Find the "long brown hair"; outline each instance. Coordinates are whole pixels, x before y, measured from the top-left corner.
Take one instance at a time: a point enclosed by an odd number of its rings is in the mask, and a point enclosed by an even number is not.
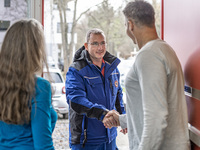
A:
[[[36,81],[35,72],[42,70],[44,63],[47,67],[46,55],[45,50],[45,43],[43,29],[42,25],[38,21],[34,19],[25,19],[16,22],[9,28],[6,34],[1,48],[0,55],[0,120],[1,120],[7,123],[17,124],[21,124],[28,123],[30,120],[31,105],[31,101],[35,96],[35,83]]]

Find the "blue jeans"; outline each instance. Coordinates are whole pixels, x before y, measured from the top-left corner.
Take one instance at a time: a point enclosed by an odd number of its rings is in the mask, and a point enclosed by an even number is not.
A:
[[[111,143],[105,142],[107,143],[95,144],[85,144],[85,145],[83,148],[81,144],[71,144],[70,146],[71,150],[118,150],[117,146],[116,145],[116,139],[114,139]]]

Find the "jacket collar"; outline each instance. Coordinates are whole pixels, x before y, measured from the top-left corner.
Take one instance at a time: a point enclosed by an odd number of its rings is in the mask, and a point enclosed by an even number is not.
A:
[[[92,60],[91,60],[88,52],[83,45],[82,47],[81,47],[81,48],[77,50],[74,56],[73,62],[84,60],[86,61],[90,64],[92,64]],[[118,59],[117,57],[113,56],[113,55],[106,51],[106,53],[103,58],[107,64],[108,63],[110,66],[114,61],[114,60]]]

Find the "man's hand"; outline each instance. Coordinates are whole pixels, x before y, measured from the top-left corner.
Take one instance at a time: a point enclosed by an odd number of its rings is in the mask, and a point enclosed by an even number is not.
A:
[[[124,134],[128,133],[127,132],[127,128],[123,129],[121,129],[120,132],[122,132]]]
[[[112,110],[108,112],[105,116],[103,120],[104,125],[106,128],[110,128],[120,126],[119,119],[119,113],[116,111],[114,110]]]

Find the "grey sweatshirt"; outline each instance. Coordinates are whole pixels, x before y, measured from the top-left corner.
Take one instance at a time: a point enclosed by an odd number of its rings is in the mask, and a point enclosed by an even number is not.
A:
[[[127,100],[127,115],[120,116],[120,125],[124,128],[128,127],[129,146],[131,150],[189,150],[190,148],[188,129],[187,109],[185,97],[184,92],[184,80],[182,71],[180,63],[175,53],[171,47],[165,42],[159,39],[148,42],[145,46],[143,46],[137,55],[134,63],[126,77],[125,84]]]

